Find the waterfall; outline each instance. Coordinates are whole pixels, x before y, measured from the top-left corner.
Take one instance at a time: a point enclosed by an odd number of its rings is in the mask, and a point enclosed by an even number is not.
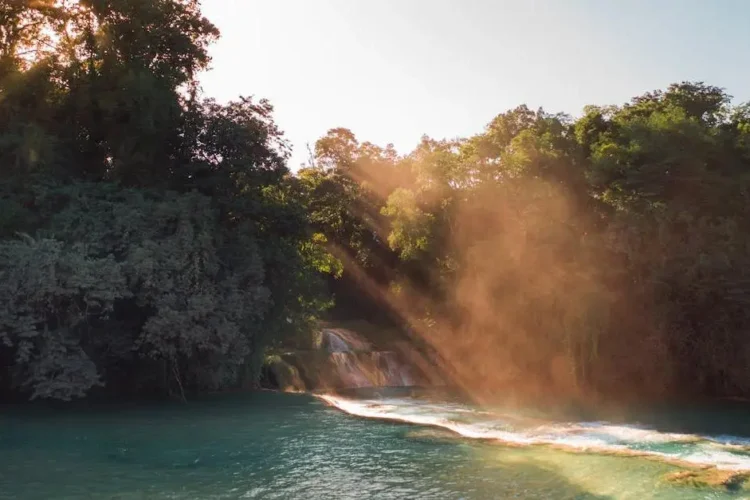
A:
[[[406,352],[404,347],[393,343],[387,346],[376,346],[357,333],[344,329],[329,328],[321,331],[319,350],[289,352],[281,355],[279,360],[269,364],[267,378],[273,381],[277,387],[283,390],[304,390],[319,391],[379,387],[406,387],[431,384],[432,380],[423,373],[422,363],[414,363],[421,359],[420,354],[412,349]]]
[[[322,333],[322,345],[330,354],[338,380],[338,385],[344,388],[353,388],[391,386],[406,386],[415,385],[409,369],[398,357],[395,352],[374,350],[372,345],[361,336],[348,330],[340,329],[324,329]]]
[[[371,345],[366,340],[356,333],[342,329],[324,329],[322,332],[322,345],[327,351],[333,353],[340,352],[367,351],[371,350]]]
[[[330,357],[334,365],[339,385],[343,388],[386,387],[402,387],[416,385],[408,367],[402,363],[394,352],[384,351],[373,351],[356,353],[350,352],[339,352],[331,353]]]
[[[416,385],[412,376],[410,367],[402,363],[398,358],[394,352],[382,352],[381,357],[385,363],[387,378],[387,386],[411,386]]]
[[[369,387],[373,386],[372,374],[368,377],[363,363],[359,360],[357,356],[347,352],[333,352],[331,356],[338,378],[339,385],[345,388],[356,388]]]

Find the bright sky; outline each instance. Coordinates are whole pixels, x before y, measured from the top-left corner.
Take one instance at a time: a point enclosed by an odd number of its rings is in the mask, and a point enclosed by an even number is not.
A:
[[[400,152],[409,152],[424,134],[437,138],[467,136],[479,132],[496,114],[521,104],[578,115],[585,104],[619,104],[638,94],[684,80],[701,80],[724,88],[739,101],[750,100],[750,0],[203,0],[203,13],[222,31],[222,38],[212,47],[212,70],[201,78],[205,93],[223,102],[245,94],[268,98],[276,108],[275,119],[295,148],[290,167],[295,169],[308,158],[306,147],[332,127],[350,127],[359,139],[382,145],[393,143]]]

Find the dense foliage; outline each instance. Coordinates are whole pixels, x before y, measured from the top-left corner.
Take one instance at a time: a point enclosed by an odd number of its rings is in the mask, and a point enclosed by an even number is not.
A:
[[[316,164],[298,173],[316,226],[345,257],[348,273],[363,274],[375,300],[411,326],[417,337],[433,345],[458,383],[479,397],[517,392],[535,396],[559,395],[726,397],[750,397],[750,211],[750,106],[733,106],[723,89],[687,82],[638,97],[619,107],[588,107],[578,120],[522,106],[497,116],[480,135],[461,140],[438,141],[427,138],[404,158],[358,140],[346,130],[336,129],[318,142]],[[379,269],[369,270],[374,255]],[[399,258],[390,260],[384,247]]]
[[[285,166],[288,148],[271,118],[271,105],[246,98],[224,105],[200,98],[194,75],[208,64],[207,44],[218,35],[216,28],[201,16],[196,0],[79,1],[22,0],[0,4],[0,263],[0,390],[33,398],[70,399],[88,394],[92,388],[111,395],[175,395],[256,383],[266,348],[310,327],[315,315],[326,305],[317,266],[329,263],[319,245],[311,237],[301,205],[290,196],[289,172]]]

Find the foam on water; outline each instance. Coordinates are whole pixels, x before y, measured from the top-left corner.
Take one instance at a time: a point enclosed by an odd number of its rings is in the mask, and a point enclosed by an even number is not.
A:
[[[329,395],[320,395],[321,399],[344,412],[361,417],[396,421],[443,428],[467,438],[499,441],[508,444],[527,446],[534,445],[552,445],[578,451],[645,455],[698,466],[713,466],[719,469],[731,471],[750,471],[750,455],[748,451],[750,439],[726,435],[712,436],[663,432],[635,425],[621,425],[604,422],[553,422],[473,409],[467,406],[451,403],[440,404],[408,398],[364,399],[350,399]]]

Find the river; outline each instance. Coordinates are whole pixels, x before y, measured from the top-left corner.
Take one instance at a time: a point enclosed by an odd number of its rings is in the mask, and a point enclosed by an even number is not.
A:
[[[629,425],[594,422],[543,423],[537,418],[477,410],[467,405],[411,397],[405,393],[324,400],[310,395],[263,392],[209,397],[183,404],[84,406],[52,410],[39,407],[4,407],[0,417],[0,498],[27,499],[144,499],[256,498],[269,499],[472,499],[515,498],[562,499],[700,499],[749,498],[746,492],[676,485],[665,481],[664,476],[681,469],[665,460],[669,457],[737,469],[750,465],[747,436],[700,433],[700,417],[681,421],[680,433]],[[711,414],[704,417],[705,429],[743,432],[747,413],[727,411],[722,420]],[[645,452],[647,456],[626,456],[628,450]]]

